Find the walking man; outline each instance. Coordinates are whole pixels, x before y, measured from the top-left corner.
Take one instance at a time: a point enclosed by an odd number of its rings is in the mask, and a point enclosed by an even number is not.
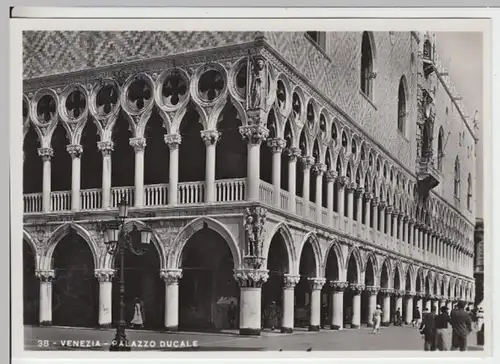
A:
[[[429,312],[428,308],[425,309],[423,315],[422,322],[419,328],[420,332],[423,336],[424,340],[424,351],[436,351],[436,315],[435,311],[437,307],[433,306],[433,312]]]
[[[450,319],[448,315],[448,307],[444,306],[440,308],[440,314],[436,316],[436,346],[439,351],[444,351],[448,350],[446,342],[447,333],[448,325]]]
[[[372,317],[373,325],[374,328],[373,331],[374,334],[380,334],[380,327],[382,315],[381,305],[377,305]]]
[[[460,301],[457,305],[457,310],[452,311],[450,319],[451,324],[453,329],[452,334],[452,350],[458,349],[461,351],[467,351],[467,338],[472,330],[472,324],[471,319],[469,313],[465,311],[465,305],[463,301]]]

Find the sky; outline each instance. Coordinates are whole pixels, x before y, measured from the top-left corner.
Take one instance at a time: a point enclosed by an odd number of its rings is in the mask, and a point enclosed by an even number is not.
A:
[[[483,146],[482,124],[483,106],[483,41],[481,32],[436,32],[436,49],[439,57],[442,61],[443,65],[448,68],[450,76],[462,98],[466,108],[471,118],[472,118],[476,109],[478,112],[477,116],[479,129],[476,129],[476,135],[479,139],[476,149],[476,217],[483,217],[483,154],[482,150]]]

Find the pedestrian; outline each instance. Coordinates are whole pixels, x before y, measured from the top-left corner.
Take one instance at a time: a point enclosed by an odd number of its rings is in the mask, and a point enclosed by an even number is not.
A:
[[[131,322],[131,326],[134,328],[143,328],[144,326],[144,318],[145,318],[143,305],[141,301],[138,297],[135,297],[134,302],[134,311],[133,318]]]
[[[452,345],[451,349],[454,350],[458,349],[461,351],[467,351],[467,338],[472,330],[472,324],[471,319],[469,313],[465,309],[465,303],[461,300],[457,305],[457,309],[451,313],[450,321],[453,329],[452,334]]]
[[[420,311],[417,306],[414,312],[413,316],[412,325],[413,327],[418,326],[416,327],[420,326],[421,322],[421,315]]]
[[[436,316],[436,346],[439,351],[444,351],[448,350],[446,342],[448,323],[450,322],[450,318],[448,314],[448,307],[444,306],[440,308],[440,314]]]
[[[328,320],[328,307],[326,302],[323,302],[321,308],[321,327],[323,330]]]
[[[274,330],[278,325],[278,311],[275,300],[274,302],[273,300],[266,311],[267,327],[270,327],[274,332]]]
[[[433,312],[429,312],[429,308],[425,308],[422,319],[422,323],[421,323],[419,328],[420,332],[424,339],[424,351],[436,351],[436,328],[435,324],[436,312],[435,314],[436,306],[433,307]]]
[[[228,308],[227,315],[230,329],[232,329],[236,328],[236,327],[237,308],[235,303],[232,299],[231,301]]]
[[[379,305],[377,305],[375,311],[374,311],[372,316],[373,330],[373,334],[380,334],[380,327],[382,316],[383,312],[382,314],[381,306]]]
[[[395,326],[402,326],[402,318],[400,308],[398,307],[395,313]]]

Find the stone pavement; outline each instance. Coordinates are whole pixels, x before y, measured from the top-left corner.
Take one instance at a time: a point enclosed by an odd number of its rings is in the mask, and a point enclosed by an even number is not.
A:
[[[356,329],[347,329],[340,331],[323,330],[319,332],[310,332],[298,328],[293,334],[282,334],[278,332],[264,331],[260,337],[253,337],[239,336],[236,332],[212,333],[192,333],[188,332],[164,333],[141,330],[127,330],[127,338],[136,346],[131,350],[155,350],[159,351],[176,350],[230,351],[245,350],[252,351],[256,350],[281,351],[293,350],[304,351],[312,350],[319,351],[323,350],[346,351],[373,350],[396,350],[400,351],[409,350],[422,350],[423,342],[416,328],[406,327],[382,328],[381,335],[373,335],[370,329],[366,328]],[[109,346],[114,336],[114,329],[92,329],[53,327],[39,327],[25,326],[25,350],[109,350]],[[473,332],[469,337],[469,351],[484,350],[476,344],[476,336]],[[67,347],[69,340],[78,341],[81,347]],[[197,347],[174,347],[182,343]],[[74,346],[74,342],[68,345]],[[452,342],[450,337],[448,343]]]

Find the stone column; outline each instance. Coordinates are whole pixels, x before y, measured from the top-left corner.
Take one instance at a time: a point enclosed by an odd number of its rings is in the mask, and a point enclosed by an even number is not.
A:
[[[435,298],[432,302],[432,307],[434,307],[436,313],[439,313],[439,299],[440,298],[436,297]]]
[[[52,281],[55,277],[55,274],[53,270],[37,270],[35,273],[37,278],[40,280],[40,289],[39,312],[39,322],[41,326],[50,326],[52,323]]]
[[[280,207],[281,181],[281,154],[283,150],[286,146],[286,140],[279,138],[267,139],[267,144],[270,149],[272,153],[272,173],[273,195],[273,206]]]
[[[404,303],[406,308],[405,315],[405,323],[409,325],[413,320],[413,310],[414,312],[413,305],[413,301],[415,293],[413,292],[406,292],[405,299],[405,303]]]
[[[372,317],[377,305],[377,295],[380,289],[380,287],[371,286],[367,286],[365,289],[369,294],[369,298],[367,316],[367,323],[368,327],[372,327],[373,326]]]
[[[81,172],[81,156],[83,149],[81,145],[75,145],[67,145],[66,148],[67,152],[70,154],[72,161],[72,183],[71,206],[71,211],[80,211],[80,204]]]
[[[51,158],[53,155],[53,148],[38,148],[38,155],[42,158],[43,162],[43,189],[42,200],[43,212],[50,212],[52,208],[51,207]]]
[[[450,314],[453,307],[453,305],[452,300],[448,300],[446,304],[446,305],[448,308],[448,313]]]
[[[200,132],[202,140],[203,140],[206,146],[206,153],[205,176],[205,202],[210,203],[216,201],[215,182],[216,160],[216,145],[220,137],[220,133],[215,130],[204,130]]]
[[[142,137],[137,137],[133,138],[130,138],[129,143],[134,149],[135,153],[135,200],[134,207],[142,207],[144,204],[144,152],[146,145],[146,139]]]
[[[390,305],[391,303],[391,299],[392,289],[387,288],[383,288],[382,287],[381,292],[383,295],[383,302],[382,306],[383,314],[381,325],[384,326],[388,326],[390,325],[391,313]]]
[[[401,232],[402,230],[402,235],[399,239],[403,242],[407,242],[408,244],[408,217],[406,216],[402,216],[402,222],[403,226]]]
[[[398,220],[399,213],[395,210],[393,210],[392,213],[392,235],[396,240],[397,236],[397,232]]]
[[[321,163],[316,163],[313,167],[313,172],[316,176],[316,194],[315,198],[316,204],[316,221],[322,224],[322,200],[323,174],[325,173],[327,166]]]
[[[362,222],[362,206],[363,200],[364,188],[360,188],[360,187],[356,189],[356,194],[357,198],[356,202],[357,202],[356,220],[360,225]]]
[[[344,206],[345,208],[345,188],[347,184],[348,180],[346,176],[342,176],[337,179],[338,190],[337,188],[337,196],[338,212],[340,219],[344,220],[343,219],[345,215]]]
[[[283,294],[282,324],[281,331],[283,333],[292,333],[294,326],[294,289],[300,278],[299,276],[295,276],[285,275],[284,281]]]
[[[334,205],[333,207],[334,199],[333,201],[334,193],[334,182],[337,177],[337,172],[332,170],[330,170],[326,172],[327,185],[327,216],[328,226],[332,226],[333,224],[333,219]]]
[[[353,202],[354,196],[354,191],[356,187],[355,183],[351,183],[346,186],[347,190],[347,217],[351,220],[353,220],[354,216],[353,217],[354,204],[354,200]]]
[[[310,314],[310,320],[309,331],[319,331],[321,323],[321,290],[326,280],[323,278],[310,278],[309,281],[311,288],[311,301],[310,305],[311,309]]]
[[[365,224],[367,227],[370,227],[371,213],[371,201],[373,197],[373,194],[368,192],[364,194],[365,210],[365,214],[364,218]]]
[[[314,163],[314,158],[309,156],[302,157],[303,175],[303,191],[302,193],[303,201],[304,217],[313,218],[315,217],[309,216],[310,189],[310,170]]]
[[[160,277],[164,280],[165,284],[165,303],[164,326],[165,331],[178,331],[179,303],[179,281],[182,277],[182,270],[178,269],[162,269],[160,272]]]
[[[386,234],[390,236],[392,233],[392,216],[393,208],[390,206],[389,205],[386,209],[387,228],[386,233]]]
[[[380,211],[380,221],[379,219],[380,227],[380,232],[383,234],[385,234],[385,209],[386,205],[384,201],[382,201],[379,203]]]
[[[345,289],[348,287],[348,282],[332,281],[331,280],[330,285],[332,287],[333,295],[332,300],[333,306],[332,304],[331,325],[331,329],[336,330],[343,330],[343,309],[344,299],[343,297]]]
[[[267,138],[269,131],[265,127],[258,125],[249,125],[247,126],[241,126],[239,130],[243,137],[248,142],[247,167],[247,184],[246,188],[247,198],[248,201],[259,201],[260,169],[260,148],[261,142]]]
[[[429,310],[429,312],[432,311],[431,302],[432,299],[430,295],[429,294],[426,298],[425,304],[425,308]]]
[[[350,284],[350,288],[353,293],[353,305],[352,303],[353,310],[353,314],[351,324],[351,328],[355,328],[356,329],[360,328],[361,322],[361,294],[364,289],[364,285],[360,284]]]
[[[99,312],[98,321],[99,327],[104,328],[110,328],[112,325],[112,280],[115,273],[114,269],[99,269],[95,271],[95,276],[98,280],[99,284]]]
[[[417,302],[416,304],[417,308],[421,314],[422,316],[424,306],[423,305],[423,301],[422,296],[423,296],[421,292],[419,292],[416,294],[417,298]]]
[[[268,280],[268,270],[263,270],[243,269],[235,272],[234,276],[240,287],[240,313],[239,318],[241,335],[260,335],[261,329],[261,291],[262,285]]]
[[[378,230],[378,226],[379,208],[379,199],[375,197],[374,197],[371,202],[373,210],[373,228],[375,231]]]
[[[404,292],[397,290],[394,291],[394,295],[396,298],[395,307],[396,311],[399,307],[402,316],[403,312],[403,296]]]
[[[410,247],[413,246],[414,240],[413,241],[414,230],[413,225],[413,221],[410,217],[408,220],[408,235],[407,233],[408,240],[408,244]]]
[[[101,151],[103,159],[102,168],[102,208],[106,209],[111,207],[111,187],[112,183],[111,179],[112,173],[112,160],[111,155],[114,149],[114,143],[111,141],[98,141],[97,144],[99,150]]]
[[[288,159],[289,157],[288,166],[289,202],[288,210],[292,213],[296,213],[296,165],[297,159],[301,154],[301,149],[294,147],[287,149]]]
[[[179,148],[182,140],[180,134],[165,134],[164,137],[164,141],[167,145],[169,149],[169,175],[168,198],[168,205],[176,205],[178,202],[178,196],[179,154]],[[207,157],[208,159],[208,152]]]

